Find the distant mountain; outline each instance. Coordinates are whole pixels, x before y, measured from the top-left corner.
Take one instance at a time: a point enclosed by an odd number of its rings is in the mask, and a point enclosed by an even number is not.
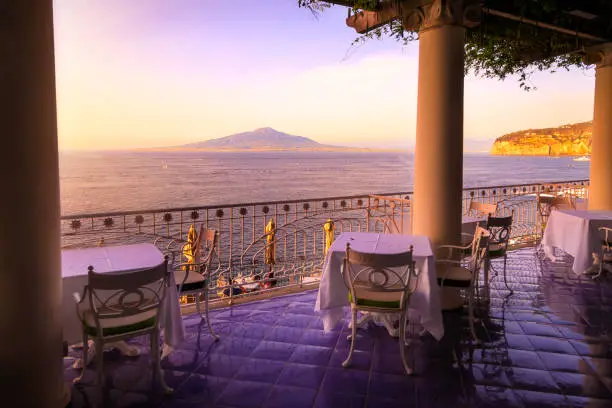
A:
[[[535,129],[524,130],[507,134],[496,139],[491,150],[491,154],[498,155],[528,155],[551,156],[575,156],[590,155],[591,151],[592,135],[592,121],[560,126],[555,128]]]
[[[230,150],[235,149],[252,149],[256,150],[265,149],[283,150],[296,149],[303,149],[344,148],[339,146],[324,145],[306,137],[290,135],[268,127],[253,130],[219,138],[183,145],[182,148],[205,149],[226,149]]]
[[[396,151],[399,149],[383,149],[369,148],[349,147],[323,144],[306,137],[292,135],[278,131],[269,127],[265,127],[252,131],[239,133],[219,138],[177,146],[164,148],[155,148],[152,150],[194,150],[217,151],[290,151],[294,150],[305,151],[351,151],[355,152],[392,151]]]

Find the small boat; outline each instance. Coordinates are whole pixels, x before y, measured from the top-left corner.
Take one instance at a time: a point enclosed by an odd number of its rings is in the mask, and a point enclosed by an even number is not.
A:
[[[580,157],[574,158],[573,161],[584,162],[590,161],[590,157],[588,156],[582,156]]]

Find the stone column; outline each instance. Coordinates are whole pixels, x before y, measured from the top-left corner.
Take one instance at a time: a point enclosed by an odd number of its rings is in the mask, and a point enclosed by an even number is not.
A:
[[[597,54],[596,67],[592,145],[590,168],[590,184],[588,206],[589,210],[612,210],[612,47],[608,47]]]
[[[404,19],[404,25],[420,27],[417,122],[415,157],[414,192],[414,234],[428,236],[434,244],[449,243],[459,243],[461,230],[463,169],[463,114],[464,92],[464,47],[466,24],[473,24],[476,19],[468,19],[468,12],[476,11],[468,1],[435,0],[432,5],[417,9]]]
[[[60,244],[59,216],[60,211],[53,28],[52,0],[32,0],[28,1],[4,1],[0,7],[1,22],[0,28],[0,117],[2,144],[0,163],[1,196],[0,233],[0,395],[12,407],[58,408],[66,405],[64,392],[62,354]]]

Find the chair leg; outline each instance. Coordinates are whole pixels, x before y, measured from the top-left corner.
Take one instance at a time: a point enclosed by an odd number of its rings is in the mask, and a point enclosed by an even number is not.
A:
[[[80,382],[84,375],[87,367],[88,362],[89,363],[88,359],[89,347],[88,342],[88,338],[87,334],[83,331],[83,342],[82,361],[82,365],[81,374],[73,380],[73,383],[77,383]]]
[[[507,280],[507,254],[504,254],[503,274],[504,282],[504,283],[506,287],[510,292],[511,295],[513,293],[513,289],[509,287]]]
[[[156,330],[150,334],[150,341],[152,362],[152,366],[153,374],[152,373],[153,384],[157,380],[165,394],[171,394],[174,390],[166,385],[163,373],[161,369],[161,365],[160,360],[161,360],[160,349],[160,341],[159,330]]]
[[[104,354],[104,346],[102,341],[96,339],[94,343],[96,355],[96,361],[97,381],[100,392],[103,398],[105,394],[105,382],[103,364]]]
[[[201,313],[200,302],[199,295],[201,294],[197,293],[195,295],[196,311],[199,316],[203,319],[203,317]]]
[[[406,345],[405,340],[406,334],[407,314],[405,310],[400,318],[399,337],[399,342],[398,340],[403,365],[405,370],[408,375],[412,375],[413,371],[409,366],[406,360]]]
[[[350,366],[352,358],[352,353],[353,355],[356,339],[357,326],[356,324],[357,312],[356,308],[351,307],[352,330],[352,334],[348,338],[351,342],[349,353],[347,359],[342,363],[342,367],[346,368]]]
[[[473,292],[473,288],[469,288],[468,300],[469,320],[470,330],[476,344],[479,344],[480,342],[477,336],[475,331],[474,320],[474,305]]]
[[[204,289],[204,303],[205,317],[208,329],[211,335],[214,339],[215,341],[219,340],[219,336],[213,331],[210,320],[209,315],[209,290],[207,284]]]

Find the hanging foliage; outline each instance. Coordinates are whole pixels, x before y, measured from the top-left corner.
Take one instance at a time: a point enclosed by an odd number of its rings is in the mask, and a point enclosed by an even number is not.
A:
[[[466,30],[465,63],[466,74],[470,72],[477,76],[502,80],[508,77],[517,77],[521,88],[528,91],[534,89],[529,79],[532,74],[538,71],[547,71],[554,72],[560,69],[568,70],[573,67],[586,68],[578,52],[585,45],[577,37],[540,27],[498,17],[487,15],[477,27]],[[558,0],[484,0],[484,7],[507,9],[512,8],[513,12],[519,15],[561,26],[571,24],[572,17],[568,12],[568,1]],[[405,45],[418,39],[418,33],[405,30],[398,18],[359,36],[350,44],[353,48],[373,39],[392,38]],[[376,10],[382,0],[347,0],[335,2],[351,8],[353,13]],[[331,6],[328,2],[320,0],[298,0],[298,5],[317,13]],[[606,5],[601,3],[602,11],[606,11]],[[577,9],[581,2],[577,1],[575,5]]]

